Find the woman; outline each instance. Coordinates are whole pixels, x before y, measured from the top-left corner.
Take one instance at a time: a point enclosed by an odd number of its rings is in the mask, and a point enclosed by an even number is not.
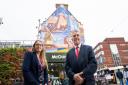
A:
[[[36,40],[33,46],[33,52],[26,52],[24,56],[23,67],[23,73],[24,81],[24,85],[48,85],[48,75],[47,71],[48,67],[47,61],[45,55],[45,53],[42,41],[38,40]]]

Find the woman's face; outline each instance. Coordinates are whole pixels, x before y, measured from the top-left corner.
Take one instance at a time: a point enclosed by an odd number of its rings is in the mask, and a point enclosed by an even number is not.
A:
[[[37,41],[34,46],[35,51],[37,52],[41,52],[43,49],[43,45],[41,41]]]

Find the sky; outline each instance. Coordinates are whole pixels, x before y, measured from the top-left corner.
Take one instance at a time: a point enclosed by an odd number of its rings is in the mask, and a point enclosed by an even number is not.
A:
[[[105,38],[114,37],[124,37],[125,40],[128,41],[128,1],[126,0],[0,0],[0,17],[4,18],[3,19],[3,23],[4,24],[0,25],[0,40],[35,40],[37,35],[37,31],[36,26],[38,26],[38,19],[41,19],[41,23],[42,22],[46,19],[56,10],[55,5],[56,4],[61,3],[68,4],[68,10],[72,13],[75,18],[83,24],[83,27],[85,31],[85,43],[94,47],[97,43],[102,42]]]

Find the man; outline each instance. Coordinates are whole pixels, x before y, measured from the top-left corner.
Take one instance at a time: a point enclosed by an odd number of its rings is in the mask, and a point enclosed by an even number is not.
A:
[[[74,48],[73,48],[67,53],[65,67],[66,73],[69,78],[69,85],[95,85],[94,73],[96,72],[97,67],[97,63],[95,58],[94,53],[91,46],[86,45],[82,45],[80,42],[80,35],[79,31],[75,31],[72,35],[72,39],[74,44]]]
[[[124,67],[123,75],[126,82],[126,85],[128,85],[128,69],[125,64]]]
[[[124,85],[123,80],[123,74],[120,70],[119,68],[118,71],[117,70],[116,75],[120,82],[120,85]]]

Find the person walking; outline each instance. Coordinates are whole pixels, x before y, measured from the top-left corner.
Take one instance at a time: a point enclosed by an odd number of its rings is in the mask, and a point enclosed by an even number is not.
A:
[[[118,71],[117,70],[116,75],[120,82],[120,85],[124,85],[123,78],[123,74],[120,70],[119,68]]]
[[[124,69],[123,73],[124,77],[124,78],[126,82],[126,85],[128,85],[128,67],[127,69],[125,64]]]

